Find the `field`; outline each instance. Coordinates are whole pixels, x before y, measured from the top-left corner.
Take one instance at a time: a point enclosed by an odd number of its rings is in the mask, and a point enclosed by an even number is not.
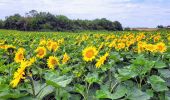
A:
[[[10,30],[0,30],[0,96],[1,100],[170,100],[170,31],[163,31],[141,32],[130,31],[126,32],[122,31],[118,32],[89,32],[89,31],[77,33],[59,32],[25,32]]]

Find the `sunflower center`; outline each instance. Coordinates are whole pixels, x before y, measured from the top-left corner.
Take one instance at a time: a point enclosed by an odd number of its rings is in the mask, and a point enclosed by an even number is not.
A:
[[[160,44],[158,47],[159,50],[162,50],[163,48]]]
[[[44,50],[39,50],[38,54],[41,55],[45,54],[44,53]]]
[[[54,59],[52,59],[51,62],[52,65],[56,65],[57,63],[58,62]]]
[[[23,54],[21,52],[18,56],[18,59],[21,60],[23,59]]]
[[[88,50],[86,53],[86,57],[91,58],[93,55],[94,57],[94,51],[92,50]]]

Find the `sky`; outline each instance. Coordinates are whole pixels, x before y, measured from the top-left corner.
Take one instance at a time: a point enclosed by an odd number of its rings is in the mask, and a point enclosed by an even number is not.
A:
[[[71,19],[87,19],[92,20],[98,18],[106,18],[112,21],[117,21],[121,22],[123,27],[155,27],[158,25],[162,25],[167,26],[165,25],[170,25],[170,0],[0,0],[0,19],[4,20],[6,16],[12,15],[16,13],[18,13],[24,16],[26,12],[29,12],[30,10],[34,10],[46,12],[49,12],[56,15],[64,15]]]

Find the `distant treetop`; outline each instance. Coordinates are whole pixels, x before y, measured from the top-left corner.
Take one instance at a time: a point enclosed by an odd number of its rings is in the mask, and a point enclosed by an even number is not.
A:
[[[0,20],[0,28],[7,29],[13,29],[25,31],[67,31],[92,30],[102,30],[115,31],[119,31],[123,30],[121,23],[117,21],[112,22],[112,21],[106,19],[106,18],[91,20],[82,20],[78,19],[76,20],[72,20],[66,17],[67,16],[59,15],[54,15],[48,12],[39,12],[35,10],[32,10],[25,14],[25,16],[21,16],[20,14],[15,14],[11,16],[7,16],[4,21],[2,20]]]

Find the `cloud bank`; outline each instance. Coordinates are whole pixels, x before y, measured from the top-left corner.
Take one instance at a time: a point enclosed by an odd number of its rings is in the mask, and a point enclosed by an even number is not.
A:
[[[0,15],[0,19],[4,19],[5,17],[13,14],[16,13],[23,15],[27,12],[31,10],[43,11],[50,12],[57,15],[65,15],[70,18],[73,19],[89,19],[102,18],[106,18],[113,21],[117,20],[121,22],[124,27],[155,27],[158,25],[169,25],[170,23],[170,6],[169,0],[0,0],[0,10],[1,14]]]

